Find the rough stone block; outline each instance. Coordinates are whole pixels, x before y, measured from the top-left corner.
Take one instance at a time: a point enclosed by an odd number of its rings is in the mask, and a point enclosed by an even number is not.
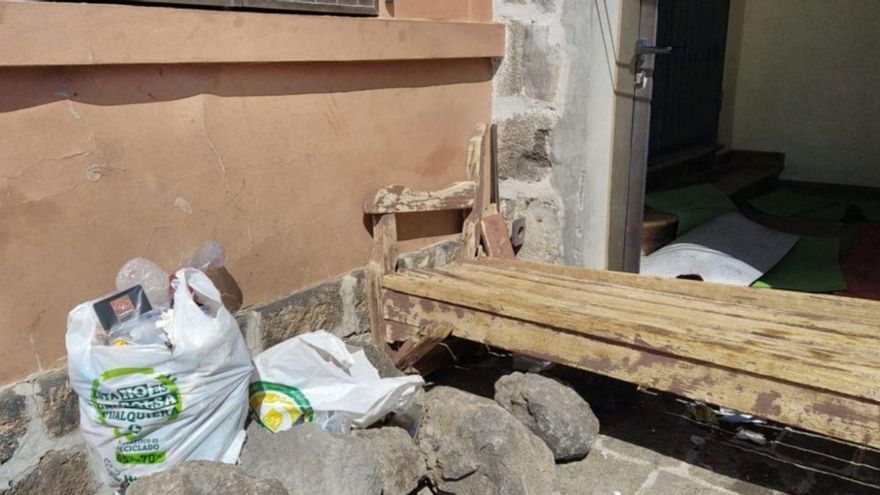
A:
[[[495,95],[501,97],[526,96],[532,99],[553,103],[556,99],[562,56],[559,40],[563,35],[560,27],[532,22],[524,23],[508,19],[508,39],[505,58],[501,62],[495,78]]]
[[[239,311],[235,316],[249,352],[253,356],[263,350],[263,341],[261,332],[262,318],[261,313],[251,310]]]
[[[572,389],[554,380],[537,374],[514,372],[499,379],[495,384],[495,400],[536,435],[543,440],[553,453],[556,461],[566,461],[584,458],[594,446],[599,430],[599,422],[588,404]]]
[[[42,457],[36,468],[8,490],[5,495],[55,494],[62,495],[90,495],[96,492],[100,484],[89,467],[88,459],[86,453],[80,449],[71,449],[62,451],[51,451]]]
[[[437,243],[420,250],[405,254],[399,257],[398,262],[398,269],[427,268],[439,267],[456,260],[461,244],[460,237]]]
[[[255,353],[303,333],[323,329],[343,339],[369,333],[369,321],[365,295],[365,271],[357,270],[342,277],[310,287],[268,304],[250,308],[239,313],[237,317],[251,352]],[[437,243],[412,253],[401,256],[398,265],[402,268],[442,266],[456,258],[461,240],[456,238]]]
[[[523,246],[517,254],[518,259],[529,261],[547,263],[561,263],[563,259],[563,242],[562,237],[563,221],[563,207],[557,193],[550,188],[549,180],[541,183],[543,189],[537,187],[531,190],[518,191],[514,193],[508,192],[505,182],[501,182],[501,210],[508,222],[518,217],[523,217],[525,221],[525,241]]]
[[[241,453],[240,464],[248,474],[258,478],[279,480],[290,493],[297,494],[350,494],[379,495],[382,491],[382,481],[377,460],[364,440],[353,435],[335,436],[326,433],[315,423],[297,426],[289,430],[273,434],[253,422],[248,428],[248,438]]]
[[[70,386],[67,370],[63,369],[50,372],[36,379],[38,407],[41,417],[50,435],[54,437],[61,437],[76,430],[79,425],[79,407],[77,395]]]
[[[426,474],[426,467],[417,447],[405,430],[394,427],[385,427],[352,432],[357,437],[365,440],[368,450],[372,452],[378,463],[383,485],[383,495],[406,495],[414,491]]]
[[[126,491],[126,495],[206,495],[225,494],[248,495],[287,495],[288,492],[278,480],[258,479],[249,475],[240,467],[216,462],[200,461],[193,461],[184,463],[169,470],[138,479]]]
[[[559,29],[549,26],[533,24],[526,29],[522,51],[522,75],[523,93],[530,98],[551,102],[556,99],[560,68],[561,57],[559,44],[554,38]]]
[[[28,414],[26,410],[26,397],[19,395],[11,390],[7,390],[0,393],[0,464],[4,463],[11,458],[16,450],[19,446],[22,438],[27,432],[27,426],[29,421]]]
[[[328,329],[335,328],[341,325],[343,311],[339,294],[341,280],[337,279],[301,291],[262,307],[254,309],[260,313],[260,323],[264,349],[303,333],[320,329]]]
[[[364,297],[364,271],[357,271],[343,277],[311,287],[264,306],[252,308],[260,314],[260,332],[264,349],[303,333],[323,329],[343,338],[358,333],[367,331],[367,312]]]
[[[495,87],[494,91],[496,96],[519,96],[523,94],[523,57],[527,25],[513,20],[507,22],[507,39],[506,54],[498,67],[494,81]]]
[[[547,494],[552,492],[555,474],[553,456],[544,443],[495,402],[448,387],[436,387],[427,393],[425,399],[425,414],[416,440],[426,461],[429,477],[439,492],[464,493],[502,493],[514,495]]]
[[[542,114],[519,114],[498,124],[498,173],[500,179],[515,179],[523,181],[536,182],[546,178],[552,165],[551,156],[551,136],[554,123],[549,116]]]
[[[555,11],[557,3],[556,0],[504,0],[504,5],[535,5],[540,11],[545,13]],[[503,15],[504,10],[504,6],[502,5],[501,11]]]

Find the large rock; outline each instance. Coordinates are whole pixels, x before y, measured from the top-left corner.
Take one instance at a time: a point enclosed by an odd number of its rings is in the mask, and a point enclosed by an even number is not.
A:
[[[248,427],[248,439],[242,451],[240,465],[248,473],[258,478],[279,480],[289,492],[297,494],[343,494],[378,495],[383,491],[379,464],[364,439],[352,435],[334,436],[326,433],[315,423],[298,426],[283,432],[272,434],[254,422]]]
[[[222,463],[203,461],[187,462],[168,470],[138,479],[126,491],[126,495],[204,495],[225,494],[248,495],[286,495],[289,493],[278,480],[258,479],[249,475],[239,467]]]
[[[94,477],[88,461],[87,455],[82,449],[71,449],[62,451],[51,451],[42,457],[36,467],[21,480],[13,485],[5,494],[10,495],[42,494],[65,495],[92,495],[99,489],[99,481]]]
[[[553,453],[556,460],[563,461],[585,458],[593,446],[599,431],[599,422],[587,402],[573,390],[554,380],[539,375],[515,372],[499,379],[495,385],[495,400],[535,434],[543,440]]]
[[[509,495],[538,495],[551,493],[554,483],[554,463],[552,454],[544,443],[495,402],[448,387],[437,387],[427,393],[425,399],[425,415],[417,440],[427,464],[429,478],[443,492],[470,494],[502,493]]]
[[[405,430],[395,427],[385,427],[365,430],[355,431],[354,435],[366,441],[367,447],[374,455],[379,465],[379,469],[383,484],[383,495],[405,495],[414,491],[426,474],[426,468],[418,448]]]

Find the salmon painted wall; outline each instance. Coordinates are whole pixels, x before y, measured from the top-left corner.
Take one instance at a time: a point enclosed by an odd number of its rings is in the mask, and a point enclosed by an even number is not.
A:
[[[10,66],[0,61],[0,338],[4,343],[0,369],[0,383],[7,383],[37,371],[63,365],[66,313],[76,304],[112,291],[117,268],[129,258],[142,255],[170,269],[208,238],[220,241],[227,250],[227,266],[244,291],[246,305],[267,301],[364,265],[369,254],[370,235],[361,212],[361,201],[369,189],[395,182],[419,188],[436,188],[463,178],[466,142],[476,123],[490,120],[493,69],[490,57],[328,62],[109,64]],[[491,1],[461,1],[459,11],[447,13],[464,21],[491,18]],[[399,2],[397,15],[413,5],[413,13],[441,19],[443,12],[425,7],[436,2]],[[308,16],[252,14],[291,23]],[[364,41],[353,36],[348,42],[353,47]],[[8,15],[0,30],[11,29]],[[337,18],[343,27],[351,19]]]

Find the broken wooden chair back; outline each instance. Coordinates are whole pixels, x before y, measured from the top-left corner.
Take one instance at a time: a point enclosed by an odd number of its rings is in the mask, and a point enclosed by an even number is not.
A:
[[[695,281],[662,279],[631,274],[532,263],[476,254],[484,231],[481,220],[486,206],[483,159],[484,126],[470,142],[468,180],[437,192],[415,192],[399,186],[380,189],[365,202],[365,212],[374,215],[374,247],[367,278],[371,323],[376,342],[388,350],[399,366],[406,368],[447,335],[541,358],[651,388],[734,409],[859,444],[880,448],[880,324],[880,302],[831,296],[719,285]],[[470,211],[462,232],[462,250],[457,262],[442,268],[412,269],[396,274],[396,233],[393,213],[454,208]],[[387,344],[398,340],[393,351]]]

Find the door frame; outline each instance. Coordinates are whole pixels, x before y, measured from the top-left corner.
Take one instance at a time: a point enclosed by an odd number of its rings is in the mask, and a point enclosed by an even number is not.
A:
[[[615,98],[613,118],[608,237],[608,269],[635,273],[639,271],[650,123],[650,109],[653,81],[649,77],[644,87],[636,88],[636,58],[635,49],[636,39],[645,38],[650,46],[655,43],[657,24],[657,0],[621,0],[617,48],[617,57],[615,80]],[[648,56],[643,67],[650,73],[654,62],[652,56]]]

